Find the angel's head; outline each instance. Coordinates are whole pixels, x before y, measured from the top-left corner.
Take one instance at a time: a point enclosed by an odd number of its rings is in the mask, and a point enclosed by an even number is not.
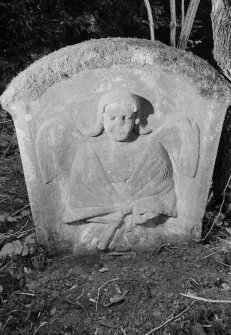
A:
[[[126,141],[133,130],[134,129],[140,134],[144,135],[150,132],[150,131],[140,124],[140,104],[138,98],[133,94],[125,90],[114,90],[102,96],[99,102],[98,107],[98,112],[96,124],[93,128],[88,130],[88,136],[97,136],[104,130],[107,135],[114,141],[119,142]]]
[[[119,142],[127,140],[134,127],[136,116],[137,111],[135,105],[128,103],[113,103],[105,106],[103,114],[103,125],[105,133],[113,140]]]

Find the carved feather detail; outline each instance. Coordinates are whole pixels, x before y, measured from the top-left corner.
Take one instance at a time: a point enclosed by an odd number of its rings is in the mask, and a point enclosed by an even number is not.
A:
[[[199,159],[200,147],[200,133],[198,125],[194,122],[180,113],[167,117],[166,121],[153,135],[166,149],[170,157],[173,162],[175,167],[179,173],[188,177],[193,178],[195,177],[197,172]]]

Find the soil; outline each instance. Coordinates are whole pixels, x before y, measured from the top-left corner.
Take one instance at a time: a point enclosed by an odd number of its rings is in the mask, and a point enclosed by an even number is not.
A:
[[[231,334],[231,235],[229,220],[223,217],[216,222],[213,230],[204,240],[181,249],[170,245],[164,245],[157,251],[150,251],[144,254],[127,253],[123,254],[98,253],[94,257],[63,255],[59,256],[49,253],[40,246],[36,245],[26,253],[7,254],[1,259],[0,272],[0,334],[7,335],[27,334],[32,335],[54,334],[65,335],[120,335],[175,334],[210,335]],[[0,252],[7,243],[11,244],[15,241],[20,241],[33,234],[34,230],[19,153],[16,149],[0,158]],[[206,213],[207,218],[216,217],[220,210],[210,206],[210,210]],[[208,233],[211,224],[205,217],[203,236]],[[196,300],[196,296],[206,299],[206,301]],[[223,299],[227,302],[218,302]]]

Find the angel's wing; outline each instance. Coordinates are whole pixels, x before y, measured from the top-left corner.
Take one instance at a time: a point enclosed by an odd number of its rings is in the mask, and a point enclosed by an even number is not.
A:
[[[63,116],[58,116],[44,122],[37,132],[36,141],[36,152],[39,166],[42,177],[44,184],[48,184],[58,177],[64,170],[65,173],[65,167],[67,164],[68,158],[71,148],[71,143],[74,141],[71,138],[70,129],[70,125],[68,121],[63,118]],[[78,136],[82,137],[81,135]]]
[[[198,164],[199,160],[200,144],[200,139],[199,128],[196,122],[191,121],[180,113],[168,117],[166,121],[153,135],[158,138],[158,139],[166,149],[171,159],[174,163],[174,165],[180,174],[185,175],[189,177],[194,178],[197,172]]]

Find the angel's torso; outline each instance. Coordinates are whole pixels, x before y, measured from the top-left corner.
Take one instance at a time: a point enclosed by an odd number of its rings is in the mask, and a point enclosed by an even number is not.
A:
[[[146,150],[148,145],[150,141],[150,136],[147,135],[143,136],[139,136],[135,141],[129,142],[117,142],[108,140],[108,139],[102,142],[98,142],[93,144],[93,148],[100,161],[105,172],[111,183],[117,183],[126,182],[134,171],[138,163],[142,157],[143,152]]]

